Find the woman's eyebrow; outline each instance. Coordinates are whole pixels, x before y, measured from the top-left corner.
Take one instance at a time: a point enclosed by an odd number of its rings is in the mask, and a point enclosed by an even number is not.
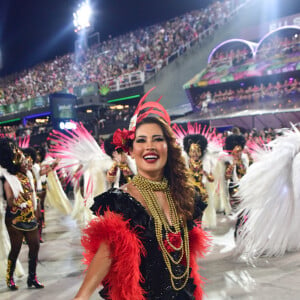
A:
[[[159,137],[163,137],[163,135],[161,134],[156,134],[151,136],[153,137],[151,138]],[[145,138],[148,136],[144,135],[139,135],[135,138]]]
[[[161,134],[157,134],[152,136],[153,138],[156,137],[163,137],[163,135]]]

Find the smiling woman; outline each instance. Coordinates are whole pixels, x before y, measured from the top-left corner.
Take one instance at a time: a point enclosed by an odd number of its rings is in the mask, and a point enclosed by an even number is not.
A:
[[[162,106],[156,103],[156,108],[160,111],[152,111],[153,103],[142,104],[143,98],[135,115],[137,122],[133,127],[133,134],[124,145],[128,146],[131,157],[135,159],[138,173],[130,182],[119,189],[112,189],[95,198],[95,202],[92,209],[99,218],[95,218],[84,231],[82,242],[85,249],[85,261],[89,265],[85,279],[75,299],[88,299],[101,282],[104,287],[99,294],[105,299],[123,300],[128,299],[138,300],[145,299],[178,299],[183,300],[202,299],[202,281],[197,271],[196,256],[203,256],[207,248],[207,236],[202,230],[199,223],[205,206],[188,181],[188,175],[183,157],[181,148],[177,145],[175,137],[169,124],[169,117]],[[144,109],[149,112],[141,113]],[[154,116],[149,116],[150,111]]]
[[[167,161],[167,157],[168,145],[166,141],[161,127],[157,124],[155,124],[153,119],[152,123],[145,123],[141,126],[136,129],[136,134],[131,152],[131,157],[135,159],[138,169],[139,174],[151,180],[161,180],[163,177],[163,171]]]

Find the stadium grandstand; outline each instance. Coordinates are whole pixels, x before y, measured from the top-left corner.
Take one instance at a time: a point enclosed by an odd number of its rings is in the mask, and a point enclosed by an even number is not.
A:
[[[212,50],[209,56],[207,67],[197,74],[184,85],[185,89],[195,113],[189,116],[189,120],[194,119],[208,120],[212,127],[226,126],[230,125],[249,128],[284,127],[289,127],[289,122],[298,122],[300,118],[300,97],[299,69],[300,47],[300,26],[285,26],[272,31],[257,42],[238,39],[233,39],[225,41]]]
[[[76,118],[84,123],[87,128],[92,131],[95,137],[111,133],[118,127],[127,127],[136,104],[143,94],[153,86],[158,87],[149,95],[155,100],[163,94],[162,104],[166,107],[174,122],[186,122],[192,120],[202,121],[216,127],[237,125],[249,129],[257,125],[253,120],[253,116],[249,109],[293,109],[293,116],[297,105],[296,100],[289,97],[290,86],[299,91],[297,69],[287,72],[283,71],[284,75],[280,76],[274,71],[273,75],[268,74],[274,63],[281,63],[275,52],[261,73],[242,79],[245,67],[261,69],[261,63],[255,63],[257,59],[263,60],[272,44],[281,41],[279,53],[285,44],[294,53],[289,53],[290,60],[296,59],[298,26],[291,26],[268,35],[271,24],[265,26],[265,39],[257,36],[251,41],[246,40],[255,30],[256,18],[246,18],[250,10],[255,11],[258,0],[229,0],[214,2],[204,9],[189,12],[176,18],[97,43],[85,50],[78,61],[75,57],[75,53],[69,53],[53,60],[41,63],[32,68],[0,79],[0,118],[1,134],[16,137],[32,136],[33,141],[44,140],[53,126],[53,114],[49,100],[53,94],[71,94],[76,96],[75,106]],[[248,123],[223,121],[225,114],[232,113],[244,111],[252,121]],[[278,87],[284,97],[274,98],[275,91]],[[262,102],[261,97],[268,99]],[[238,29],[236,23],[241,24]],[[204,69],[199,75],[199,70]]]

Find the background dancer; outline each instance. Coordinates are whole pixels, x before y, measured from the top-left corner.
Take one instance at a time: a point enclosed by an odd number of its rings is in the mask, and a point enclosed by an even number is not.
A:
[[[220,153],[223,151],[223,140],[220,136],[216,135],[215,130],[211,130],[210,128],[205,126],[202,129],[201,124],[193,123],[195,124],[188,123],[186,131],[181,125],[174,124],[172,127],[175,132],[177,140],[183,147],[183,154],[186,159],[192,182],[199,190],[201,194],[202,200],[206,202],[207,206],[203,214],[202,222],[205,228],[215,228],[217,224],[217,214],[215,204],[217,197],[218,187],[215,179],[216,173],[216,167]]]
[[[117,188],[131,181],[132,177],[136,174],[136,166],[134,160],[124,152],[122,148],[115,149],[115,146],[111,143],[113,143],[113,138],[112,134],[109,138],[104,141],[104,147],[105,153],[111,157],[113,161],[112,165],[108,171],[106,176],[108,184],[112,187],[116,187]]]
[[[216,228],[216,213],[214,205],[214,194],[216,188],[214,182],[214,177],[213,173],[214,171],[216,158],[207,151],[208,142],[205,136],[200,134],[186,135],[183,142],[185,152],[188,154],[188,167],[192,178],[192,182],[200,192],[201,198],[207,205],[207,206],[203,214],[203,226],[210,228]]]
[[[12,141],[4,139],[0,141],[0,165],[4,168],[19,181],[19,191],[16,198],[13,188],[15,187],[10,184],[9,180],[4,180],[3,186],[4,190],[4,194],[7,202],[5,221],[11,244],[11,249],[9,253],[8,258],[6,281],[8,288],[12,290],[17,290],[18,288],[14,281],[14,272],[17,259],[22,245],[23,238],[24,236],[29,248],[29,253],[28,276],[27,283],[28,287],[42,288],[44,287],[38,280],[36,276],[36,270],[39,248],[39,237],[37,220],[34,213],[34,207],[33,188],[26,174],[27,170],[27,161],[20,149],[15,146]]]
[[[225,179],[227,182],[231,207],[235,212],[240,200],[237,194],[239,186],[239,182],[242,177],[246,174],[247,169],[249,165],[249,159],[247,154],[243,153],[243,150],[245,146],[246,142],[245,138],[241,135],[232,134],[226,137],[225,142],[225,151],[227,151],[229,155],[224,157],[225,171]]]

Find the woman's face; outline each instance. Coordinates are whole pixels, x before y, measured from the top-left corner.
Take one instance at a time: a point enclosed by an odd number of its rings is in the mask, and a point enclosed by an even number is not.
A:
[[[202,154],[200,146],[197,144],[191,144],[189,151],[189,153],[188,154],[191,159],[191,160],[195,161],[199,161],[201,157]]]
[[[155,180],[159,180],[163,177],[164,169],[167,161],[168,145],[161,128],[158,124],[152,123],[150,124],[144,124],[137,128],[135,135],[135,138],[133,142],[133,147],[130,152],[131,156],[135,159],[137,167],[139,174],[149,179]]]
[[[32,170],[33,162],[32,158],[29,156],[27,157],[26,157],[28,168],[28,170],[32,171],[30,170]]]
[[[232,152],[232,156],[236,159],[241,159],[243,148],[242,150],[241,146],[235,146]]]
[[[22,156],[20,163],[20,171],[24,173],[26,173],[28,169],[28,161],[24,155],[23,153]]]
[[[39,153],[37,153],[36,161],[39,163],[41,162],[41,157]]]

